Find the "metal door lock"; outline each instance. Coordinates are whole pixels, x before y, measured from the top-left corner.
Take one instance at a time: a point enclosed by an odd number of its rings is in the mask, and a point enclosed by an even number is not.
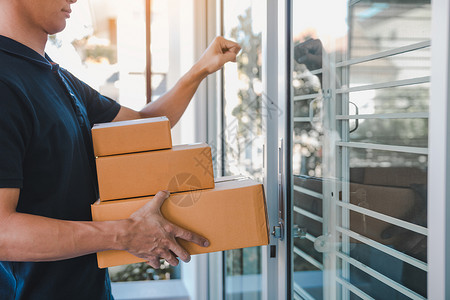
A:
[[[294,225],[293,228],[292,233],[292,237],[294,238],[298,238],[302,239],[306,238],[307,230],[307,229],[303,227],[299,227],[298,225]],[[283,229],[284,227],[282,222],[279,222],[279,225],[273,227],[272,235],[276,238],[281,239],[283,239]]]
[[[294,225],[293,228],[293,238],[298,238],[302,239],[306,238],[307,230],[307,229],[303,227],[299,227],[298,225]]]
[[[274,237],[282,240],[283,238],[283,228],[284,230],[283,223],[281,222],[277,223],[279,224],[278,226],[274,226],[273,229],[272,234]]]

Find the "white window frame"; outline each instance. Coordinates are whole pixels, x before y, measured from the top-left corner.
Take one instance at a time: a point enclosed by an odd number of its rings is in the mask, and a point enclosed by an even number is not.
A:
[[[292,246],[288,237],[291,233],[292,222],[290,221],[289,216],[291,209],[287,204],[287,188],[292,189],[286,182],[286,175],[290,172],[286,170],[287,164],[285,160],[290,157],[291,150],[286,145],[286,137],[290,134],[286,127],[287,121],[292,119],[293,111],[287,111],[287,104],[290,99],[291,89],[290,80],[292,72],[290,62],[293,60],[287,55],[292,56],[290,34],[291,36],[292,18],[293,13],[288,0],[277,1],[276,14],[276,24],[268,24],[268,27],[272,26],[276,27],[276,37],[271,41],[276,41],[275,45],[278,45],[277,60],[277,70],[273,75],[277,77],[267,80],[275,80],[277,87],[276,93],[277,97],[276,103],[283,113],[278,118],[277,126],[276,151],[277,156],[276,161],[277,165],[275,169],[276,178],[277,194],[275,199],[274,210],[277,215],[275,221],[270,221],[278,226],[279,220],[279,214],[283,215],[282,239],[276,239],[277,249],[277,264],[276,273],[278,278],[277,283],[277,299],[283,299],[294,298],[293,293],[293,281],[289,273],[291,269],[292,263]],[[275,4],[270,8],[275,10]],[[264,47],[269,47],[269,45],[264,45]]]
[[[264,185],[269,223],[269,232],[273,227],[278,225],[278,199],[279,195],[278,184],[278,151],[279,146],[278,141],[278,109],[280,105],[278,94],[278,54],[279,48],[272,45],[278,45],[278,6],[280,1],[274,0],[264,0],[266,21],[264,30],[262,36],[262,54],[263,58],[262,71],[262,79],[264,94],[263,116],[264,128],[266,128],[266,134],[264,146]],[[279,299],[283,299],[284,295],[279,294],[279,286],[285,286],[285,278],[279,276],[279,264],[278,257],[281,253],[277,240],[271,234],[268,246],[262,247],[261,257],[262,257],[262,300]],[[270,252],[271,248],[276,250],[276,257],[270,257]]]
[[[429,157],[428,180],[428,226],[429,230],[428,241],[428,299],[450,299],[450,206],[447,202],[450,198],[450,147],[449,143],[450,131],[450,113],[449,108],[450,90],[450,4],[450,0],[432,0],[432,40],[431,79],[429,122]]]

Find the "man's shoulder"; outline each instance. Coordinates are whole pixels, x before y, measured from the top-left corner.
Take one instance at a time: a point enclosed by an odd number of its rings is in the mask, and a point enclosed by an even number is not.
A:
[[[17,56],[6,53],[0,50],[0,91],[2,106],[8,105],[7,106],[19,108],[30,107],[32,106],[29,95],[33,95],[33,89],[34,83],[30,88],[30,81],[36,82],[40,79],[36,76],[34,72],[30,71],[30,64],[27,65],[26,61]]]
[[[3,50],[4,49],[0,49],[0,64],[5,65],[13,65],[17,63],[22,59],[18,57],[18,56]]]
[[[4,52],[0,50],[0,80],[8,82],[14,82],[20,74],[24,74],[28,66],[23,62],[23,60],[13,55]]]

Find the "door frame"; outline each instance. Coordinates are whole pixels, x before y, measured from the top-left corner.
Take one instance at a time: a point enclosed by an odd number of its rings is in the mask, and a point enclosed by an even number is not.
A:
[[[291,66],[292,46],[291,36],[292,22],[292,0],[268,1],[267,44],[262,43],[267,52],[277,57],[276,65],[269,69],[270,59],[268,55],[266,63],[268,67],[267,82],[276,83],[277,89],[268,85],[268,93],[272,92],[277,95],[277,106],[279,113],[273,124],[276,129],[277,135],[268,135],[267,138],[272,147],[272,161],[277,164],[272,171],[268,168],[266,178],[267,182],[266,186],[276,187],[276,194],[272,200],[272,212],[270,223],[273,228],[281,223],[281,238],[276,239],[273,235],[271,238],[277,246],[277,257],[276,270],[271,271],[277,275],[276,299],[293,299],[292,260],[292,240],[288,237],[292,236],[292,221],[291,216],[292,206],[291,199],[292,191],[291,176],[292,166],[291,162],[292,152],[289,135],[292,127],[291,123],[293,111],[290,106],[292,70]],[[272,47],[277,49],[276,53],[270,52]],[[269,283],[266,288],[271,288]]]
[[[447,202],[450,198],[450,118],[450,29],[450,0],[432,0],[432,17],[431,78],[429,119],[429,156],[428,179],[428,271],[428,299],[450,299],[450,206]]]
[[[274,0],[264,0],[266,21],[262,36],[262,49],[263,63],[262,67],[263,99],[263,127],[266,133],[264,145],[264,185],[269,223],[269,232],[278,222],[278,176],[276,176],[278,169],[278,119],[279,113],[277,97],[278,86],[277,79],[278,57],[278,47],[268,46],[278,44],[277,37],[277,26],[272,26],[278,23],[278,1]],[[280,299],[278,292],[279,288],[278,261],[277,257],[279,252],[278,245],[278,240],[271,235],[269,241],[269,245],[262,247],[262,300]]]
[[[265,173],[264,183],[267,203],[270,231],[281,224],[281,237],[277,238],[271,233],[269,245],[262,248],[262,271],[263,289],[262,294],[264,300],[277,299],[293,299],[292,258],[293,249],[291,236],[293,223],[291,214],[292,208],[291,197],[293,192],[291,179],[292,169],[292,145],[289,137],[292,127],[291,123],[293,112],[290,103],[292,91],[292,69],[291,65],[292,59],[292,0],[266,0],[266,24],[262,42],[263,48],[263,83],[265,96],[263,100],[266,134],[264,159]],[[274,253],[275,248],[276,257],[271,257]]]

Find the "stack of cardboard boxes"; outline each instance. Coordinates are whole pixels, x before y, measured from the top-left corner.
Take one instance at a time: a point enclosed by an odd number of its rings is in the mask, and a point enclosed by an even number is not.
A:
[[[177,241],[191,254],[196,254],[263,245],[268,244],[268,228],[266,208],[262,185],[250,179],[241,177],[225,177],[214,179],[210,146],[204,143],[172,146],[169,120],[164,117],[144,119],[94,125],[92,133],[97,168],[100,199],[91,206],[93,221],[101,221],[125,219],[153,198],[159,190],[169,190],[171,194],[161,207],[162,215],[172,223],[206,237],[210,242],[210,246],[205,248],[181,239]],[[145,261],[125,251],[111,251],[98,252],[98,264],[100,268]]]

